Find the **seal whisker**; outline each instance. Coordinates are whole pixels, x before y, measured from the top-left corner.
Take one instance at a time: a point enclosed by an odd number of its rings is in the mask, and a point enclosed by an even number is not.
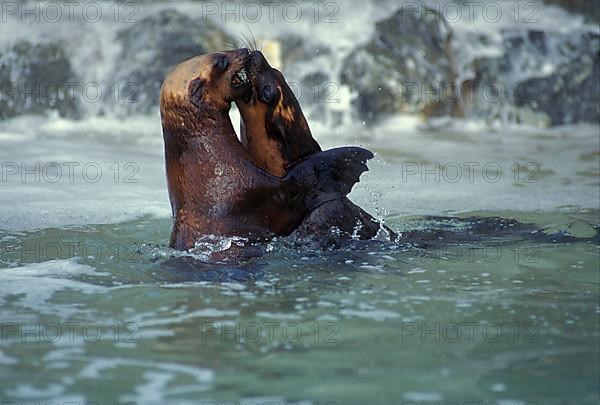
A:
[[[257,42],[255,37],[251,29],[247,26],[248,29],[250,34],[253,41],[253,50],[256,51],[258,49],[257,44]]]
[[[256,51],[258,48],[256,39],[252,31],[249,26],[245,24],[246,29],[248,30],[249,36],[248,38],[245,34],[241,35],[246,39],[246,43],[248,48],[253,51]]]
[[[244,40],[241,35],[238,35],[231,41],[232,43],[235,47],[236,50],[245,46],[245,44]]]
[[[235,50],[239,48],[238,43],[235,42],[235,40],[227,40],[226,43],[227,48],[228,46],[228,50]]]
[[[252,50],[252,47],[250,41],[246,36],[246,35],[242,33],[243,34],[241,34],[245,41],[244,43],[245,47],[246,47]]]

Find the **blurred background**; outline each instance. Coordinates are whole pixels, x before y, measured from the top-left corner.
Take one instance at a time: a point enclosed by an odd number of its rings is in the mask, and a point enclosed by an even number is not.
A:
[[[241,44],[244,37],[264,50],[289,79],[312,119],[333,126],[358,120],[371,125],[402,113],[414,114],[421,119],[457,117],[492,125],[521,124],[545,127],[571,123],[598,122],[599,12],[593,1],[394,1],[372,0],[359,3],[343,0],[334,2],[181,2],[142,1],[128,2],[81,2],[68,7],[54,2],[2,2],[1,63],[2,97],[0,101],[0,118],[55,112],[61,117],[80,120],[90,117],[156,113],[158,89],[168,68],[194,55],[231,48],[231,43]]]

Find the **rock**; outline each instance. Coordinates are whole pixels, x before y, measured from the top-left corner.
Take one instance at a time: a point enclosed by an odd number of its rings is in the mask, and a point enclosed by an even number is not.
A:
[[[600,94],[597,81],[600,65],[600,40],[598,34],[588,33],[559,34],[532,30],[528,31],[503,31],[502,56],[477,58],[471,64],[475,76],[461,84],[460,108],[462,116],[484,118],[489,122],[496,121],[503,123],[512,122],[540,126],[556,125],[579,122],[598,122],[600,115],[598,104],[600,100]]]
[[[61,116],[75,118],[79,116],[80,110],[78,103],[77,80],[68,57],[60,43],[32,44],[26,41],[20,41],[10,48],[0,52],[0,114],[0,118],[8,118],[23,114],[41,114],[49,110],[56,110]]]
[[[576,48],[573,41],[566,41],[565,46],[577,50],[577,56],[557,67],[552,74],[546,77],[528,79],[519,83],[515,92],[515,105],[520,106],[528,106],[531,110],[545,113],[550,117],[552,125],[556,125],[583,122],[598,123],[600,119],[600,85],[598,81],[600,74],[600,35],[589,33],[584,38],[583,44]]]
[[[291,34],[278,38],[281,44],[281,50],[282,68],[284,69],[296,63],[310,60],[320,56],[331,55],[331,49],[324,44],[311,42],[300,36]]]
[[[369,43],[355,50],[346,58],[341,74],[341,82],[349,86],[357,95],[353,105],[360,118],[369,121],[400,112],[422,113],[429,116],[449,114],[453,108],[453,74],[448,51],[450,32],[446,22],[441,14],[429,9],[414,9],[402,8],[391,17],[376,24],[374,36]],[[443,93],[449,90],[450,94]]]
[[[309,88],[313,88],[316,86],[324,86],[330,78],[328,75],[320,71],[316,71],[318,72],[313,72],[308,74],[302,78],[302,86]]]
[[[475,76],[461,83],[461,91],[459,115],[462,117],[473,118],[483,118],[489,123],[496,121],[500,121],[504,123],[512,120],[512,103],[508,85],[503,79],[507,69],[504,57],[484,57],[473,60],[472,67]]]
[[[118,33],[117,39],[122,49],[116,64],[114,77],[119,84],[122,94],[128,93],[132,97],[126,104],[128,112],[138,112],[145,113],[150,111],[157,106],[160,88],[166,74],[172,67],[185,60],[197,55],[231,48],[230,44],[235,41],[210,20],[204,21],[193,19],[174,10],[167,9],[143,19],[133,26]]]

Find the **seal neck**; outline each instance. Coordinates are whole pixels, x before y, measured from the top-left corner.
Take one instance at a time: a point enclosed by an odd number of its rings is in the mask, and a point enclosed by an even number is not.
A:
[[[236,136],[227,111],[211,110],[210,115],[204,111],[200,112],[196,107],[183,104],[170,106],[161,110],[164,143],[165,147],[166,174],[173,215],[176,216],[179,210],[184,207],[191,210],[204,209],[205,195],[210,185],[210,181],[221,173],[229,173],[241,164],[231,157],[245,153]]]

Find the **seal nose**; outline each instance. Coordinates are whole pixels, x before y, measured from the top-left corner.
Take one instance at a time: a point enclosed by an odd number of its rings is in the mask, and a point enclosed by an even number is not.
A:
[[[260,68],[268,68],[269,66],[262,52],[257,50],[251,52],[249,56],[253,64],[254,65]]]

